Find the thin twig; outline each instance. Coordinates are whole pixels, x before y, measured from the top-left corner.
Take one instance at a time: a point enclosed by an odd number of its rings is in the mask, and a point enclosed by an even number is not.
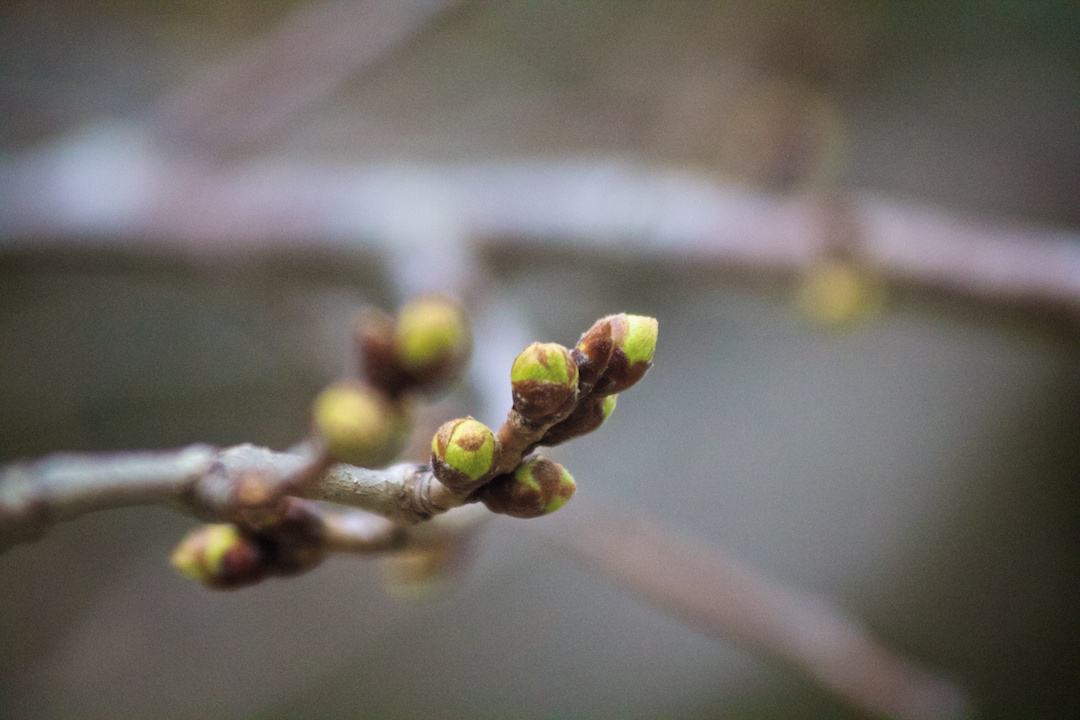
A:
[[[964,694],[948,680],[907,660],[874,639],[866,630],[820,599],[785,586],[742,563],[719,548],[678,540],[670,531],[641,516],[606,505],[603,509],[576,504],[574,509],[534,527],[627,590],[710,635],[791,665],[866,713],[910,720],[937,720],[967,716],[967,701]]]
[[[216,451],[205,445],[194,445],[177,451],[125,453],[98,455],[59,453],[28,463],[15,463],[0,467],[0,547],[37,538],[50,526],[95,511],[138,505],[186,506],[185,496],[196,482],[207,475],[212,467]]]
[[[301,475],[312,460],[302,454],[278,452],[246,444],[220,450],[204,445],[195,445],[177,450],[155,452],[86,454],[58,453],[33,461],[0,466],[0,548],[39,537],[51,526],[91,512],[135,505],[164,505],[203,520],[228,519],[236,515],[247,501],[238,489],[244,487],[244,479],[257,476],[264,487],[317,500],[327,500],[385,517],[399,525],[415,524],[447,511],[449,503],[439,503],[441,485],[426,466],[404,464],[378,471],[339,465],[292,488],[286,485]]]
[[[214,65],[192,83],[164,97],[151,112],[149,120],[172,140],[180,140],[190,147],[209,154],[250,147],[268,138],[308,107],[331,95],[340,84],[381,60],[418,33],[431,20],[453,4],[455,0],[327,0],[304,4],[271,32],[240,51],[229,61]]]

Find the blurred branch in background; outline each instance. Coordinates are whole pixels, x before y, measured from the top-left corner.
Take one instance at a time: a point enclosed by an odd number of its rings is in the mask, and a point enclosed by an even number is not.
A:
[[[330,95],[342,83],[381,60],[411,38],[442,11],[454,5],[454,0],[365,0],[361,2],[317,2],[302,5],[276,29],[238,53],[231,61],[214,66],[198,79],[163,98],[151,112],[149,122],[168,138],[194,151],[212,156],[248,150],[267,142],[307,108]]]
[[[478,249],[546,249],[550,246],[579,252],[608,253],[670,265],[794,273],[837,251],[893,279],[997,302],[1038,303],[1080,313],[1080,237],[1070,231],[1000,224],[860,193],[836,197],[779,197],[743,190],[687,171],[653,168],[629,161],[530,161],[443,166],[413,163],[336,167],[269,158],[220,169],[193,163],[182,155],[171,155],[131,128],[105,128],[0,165],[0,249],[46,240],[121,248],[134,245],[194,256],[265,252],[297,246],[398,252],[404,240],[414,261],[431,268],[425,257],[455,255],[445,247],[465,237]],[[399,234],[422,224],[427,240]]]
[[[155,104],[139,124],[90,127],[0,164],[0,249],[19,242],[77,238],[114,245],[136,242],[171,248],[180,243],[192,253],[252,252],[271,245],[333,243],[349,250],[372,244],[385,254],[410,255],[397,272],[416,262],[460,273],[454,262],[465,241],[488,247],[554,243],[588,252],[617,252],[659,262],[795,272],[837,251],[889,278],[1001,302],[1020,301],[1066,307],[1074,316],[1080,307],[1080,237],[1073,231],[1008,225],[860,193],[842,192],[820,179],[801,195],[771,196],[723,184],[706,175],[619,159],[593,161],[572,157],[542,161],[452,165],[389,163],[378,165],[321,165],[274,154],[273,135],[289,122],[404,45],[456,4],[451,0],[365,0],[361,2],[316,2],[302,5],[266,35]],[[802,174],[836,163],[836,122],[819,119],[824,100],[806,91],[812,120],[834,130],[813,134],[817,159]],[[244,154],[259,149],[258,160],[243,160]]]
[[[868,632],[820,599],[781,584],[735,559],[722,549],[678,538],[672,531],[639,514],[607,504],[603,507],[590,507],[588,512],[556,517],[538,529],[549,540],[565,548],[619,586],[707,634],[790,665],[870,715],[893,718],[960,718],[971,711],[964,693],[944,678],[907,660],[874,639]]]

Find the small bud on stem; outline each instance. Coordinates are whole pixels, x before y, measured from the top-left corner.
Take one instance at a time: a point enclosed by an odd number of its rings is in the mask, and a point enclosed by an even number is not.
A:
[[[535,342],[529,346],[516,357],[511,370],[511,379],[513,394],[513,408],[525,420],[536,425],[542,425],[568,412],[577,396],[578,369],[568,350],[560,344]]]
[[[311,503],[297,498],[288,498],[287,508],[282,518],[276,525],[261,532],[257,536],[268,549],[272,564],[271,571],[277,575],[292,575],[304,572],[320,564],[325,557],[327,550],[325,541],[326,527],[322,517]]]
[[[364,372],[371,383],[393,397],[409,392],[435,393],[442,390],[458,376],[471,351],[471,331],[466,315],[460,304],[450,298],[438,295],[428,295],[414,299],[401,308],[396,319],[381,311],[369,311],[362,316],[357,329],[358,351],[363,360]]]
[[[465,490],[481,484],[490,474],[494,466],[497,449],[496,437],[488,427],[470,417],[444,423],[433,437],[431,463],[436,477],[449,488]]]
[[[440,379],[450,371],[457,371],[467,358],[471,345],[471,333],[465,313],[459,304],[447,297],[431,295],[418,298],[403,306],[398,314],[396,334],[398,361],[415,378],[428,378],[433,374],[438,374]]]
[[[885,300],[885,284],[881,277],[871,268],[853,261],[840,259],[824,259],[813,263],[805,269],[798,283],[796,300],[805,317],[817,325],[837,330],[851,328],[859,322],[876,316],[881,310]]]
[[[644,316],[620,314],[606,319],[611,322],[613,349],[611,358],[602,376],[591,391],[599,395],[606,395],[621,392],[636,384],[644,375],[652,365],[658,334],[658,324],[656,319]]]
[[[266,552],[257,540],[243,533],[233,524],[211,524],[199,528],[190,533],[175,549],[171,558],[172,565],[185,577],[198,581],[214,589],[233,589],[259,582],[266,577],[268,568]]]
[[[478,499],[493,512],[526,519],[550,514],[565,505],[577,488],[572,476],[559,463],[540,457],[535,457],[523,463],[511,474],[499,476],[481,488],[477,495]]]
[[[313,423],[318,435],[326,442],[328,454],[336,461],[364,467],[374,467],[388,463],[402,451],[408,432],[408,422],[403,406],[399,403],[394,403],[373,388],[356,382],[343,382],[327,388],[316,397],[313,406]]]

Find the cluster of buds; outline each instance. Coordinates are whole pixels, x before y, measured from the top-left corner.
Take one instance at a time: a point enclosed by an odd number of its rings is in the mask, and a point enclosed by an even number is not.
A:
[[[331,463],[339,462],[371,468],[389,463],[401,451],[409,432],[409,397],[443,390],[460,371],[471,349],[470,331],[461,307],[444,297],[427,296],[407,304],[395,318],[383,313],[368,313],[356,332],[357,348],[363,362],[363,379],[350,379],[327,387],[313,402],[312,421],[317,442],[308,444],[310,456],[283,476],[252,469],[229,479],[229,501],[221,516],[228,523],[203,526],[190,534],[175,550],[172,563],[184,575],[217,589],[242,588],[270,576],[295,574],[319,565],[333,544],[337,528],[321,508],[292,494],[323,474]],[[542,517],[563,507],[577,489],[573,476],[557,462],[533,454],[536,447],[556,445],[597,430],[615,410],[617,394],[637,383],[651,367],[657,339],[657,321],[651,317],[620,314],[598,320],[572,349],[553,343],[534,343],[520,353],[511,367],[512,409],[497,433],[471,417],[453,420],[440,426],[431,442],[431,473],[438,482],[415,483],[425,493],[427,506],[443,511],[468,502],[480,502],[493,512],[520,518]],[[398,548],[401,561],[386,566],[400,586],[415,590],[451,567],[452,545],[433,542],[422,547]]]
[[[361,376],[332,384],[319,393],[312,405],[313,446],[312,460],[297,469],[295,476],[276,479],[256,473],[238,476],[231,481],[231,502],[223,517],[228,523],[203,526],[190,534],[175,550],[172,563],[182,574],[219,590],[250,585],[272,575],[288,575],[307,570],[321,562],[326,552],[324,516],[313,506],[289,495],[291,491],[323,473],[331,463],[337,462],[372,468],[389,464],[405,447],[411,428],[409,408],[411,395],[429,395],[446,388],[461,371],[471,350],[471,331],[460,304],[444,296],[423,296],[403,306],[395,318],[378,311],[364,313],[356,329],[356,349],[362,365]]]
[[[556,462],[529,454],[539,446],[553,446],[596,430],[608,419],[616,405],[616,394],[636,384],[652,365],[658,330],[657,321],[649,317],[621,314],[599,319],[571,350],[555,343],[533,343],[517,356],[510,371],[513,405],[508,417],[497,433],[470,417],[445,423],[433,437],[431,462],[434,474],[444,486],[464,497],[484,503],[491,511],[528,519],[552,513],[564,505],[577,488],[571,474]]]
[[[313,405],[313,424],[316,436],[322,440],[330,460],[365,467],[378,467],[388,464],[404,449],[410,430],[409,395],[432,394],[445,389],[460,373],[471,351],[471,334],[466,315],[458,303],[446,297],[431,295],[418,298],[403,306],[395,318],[380,311],[366,311],[358,322],[355,335],[357,354],[361,360],[363,380],[346,380],[330,386],[317,397]]]

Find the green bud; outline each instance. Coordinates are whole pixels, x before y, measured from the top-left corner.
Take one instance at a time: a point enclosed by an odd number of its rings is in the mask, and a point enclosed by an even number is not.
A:
[[[536,342],[527,347],[514,361],[511,371],[514,409],[526,420],[537,423],[543,423],[567,411],[577,396],[578,371],[577,366],[567,349],[560,344]]]
[[[445,485],[452,488],[466,488],[476,484],[490,473],[495,461],[497,444],[494,434],[487,426],[471,418],[463,418],[444,423],[433,437],[431,461],[435,475]]]
[[[834,329],[850,328],[859,322],[873,317],[881,311],[885,297],[885,285],[881,277],[870,268],[851,261],[838,259],[813,262],[803,273],[797,288],[797,302],[804,315],[811,321],[819,325]]]
[[[478,494],[479,499],[493,512],[520,518],[534,518],[552,513],[564,506],[577,489],[572,476],[559,463],[540,457],[536,457],[522,463],[512,474],[499,476],[481,488]]]
[[[620,314],[607,318],[611,322],[613,349],[611,358],[602,376],[593,389],[593,393],[605,395],[620,392],[636,384],[652,366],[658,334],[658,324],[655,318],[644,316]]]
[[[408,422],[402,406],[391,402],[381,393],[368,386],[353,382],[345,382],[328,387],[317,396],[313,404],[313,422],[316,430],[326,443],[329,454],[335,461],[366,467],[385,465],[400,453],[407,438]]]
[[[214,589],[232,589],[258,582],[266,576],[268,567],[267,558],[263,549],[256,540],[244,534],[233,524],[210,524],[197,529],[189,534],[176,548],[171,557],[171,563],[184,577],[201,582]]]
[[[451,361],[455,362],[468,353],[471,341],[468,321],[460,305],[449,298],[438,296],[423,296],[404,305],[398,313],[396,334],[399,360],[404,367],[413,372]]]
[[[361,314],[355,331],[358,352],[363,361],[364,374],[373,385],[392,397],[413,391],[432,393],[442,390],[459,375],[471,351],[471,332],[467,316],[460,304],[451,298],[437,295],[425,295],[410,301],[399,310],[396,318],[378,310],[369,310]]]
[[[540,442],[541,445],[554,446],[592,432],[602,426],[607,419],[615,409],[617,399],[616,395],[599,396],[595,395],[590,395],[581,400],[570,415],[547,430]]]

